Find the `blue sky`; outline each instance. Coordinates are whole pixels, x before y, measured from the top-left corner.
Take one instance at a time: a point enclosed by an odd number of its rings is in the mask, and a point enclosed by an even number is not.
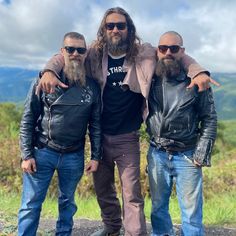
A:
[[[41,69],[48,59],[60,49],[63,35],[67,32],[72,31],[77,31],[85,35],[87,42],[90,43],[95,39],[98,27],[104,13],[108,8],[118,6],[123,7],[131,16],[136,26],[139,35],[144,42],[149,42],[156,46],[160,35],[166,31],[170,30],[174,30],[180,33],[184,39],[184,45],[188,54],[192,56],[202,65],[212,72],[236,72],[236,0],[148,0],[142,1],[136,0],[112,0],[108,1],[98,0],[30,0],[0,0],[0,43],[1,47],[0,52],[0,66],[20,67],[34,69]]]

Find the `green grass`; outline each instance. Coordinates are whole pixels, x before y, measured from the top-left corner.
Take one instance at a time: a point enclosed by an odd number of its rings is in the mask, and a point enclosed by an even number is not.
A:
[[[229,193],[219,194],[209,199],[206,199],[204,203],[204,224],[208,225],[227,226],[236,227],[236,192]],[[12,233],[16,232],[17,218],[17,214],[20,203],[20,196],[16,194],[12,193],[7,193],[2,190],[0,192],[0,221],[4,223],[5,227],[3,232],[0,232],[0,235],[9,235]],[[82,218],[100,220],[100,211],[94,196],[84,199],[86,198],[80,199],[76,194],[76,201],[78,208],[75,218]],[[57,201],[54,199],[47,198],[44,203],[41,215],[42,218],[47,219],[57,218]],[[170,203],[170,212],[172,219],[175,224],[179,224],[181,221],[180,216],[180,212],[177,201],[176,197],[172,197]],[[145,198],[145,214],[148,222],[150,220],[151,202],[149,198]]]
[[[7,193],[2,190],[0,190],[0,220],[2,220],[2,217],[8,219],[12,219],[17,216],[18,211],[20,204],[21,199],[19,194],[11,193]],[[100,211],[95,197],[93,195],[89,198],[85,199],[86,198],[80,199],[77,194],[76,197],[76,201],[78,208],[77,212],[76,213],[75,218],[100,219]],[[56,218],[58,213],[57,204],[57,200],[52,198],[46,198],[41,213],[41,217],[44,218]]]
[[[98,207],[96,198],[93,196],[90,197],[86,199],[84,198],[82,199],[77,196],[79,195],[76,195],[76,202],[78,209],[75,215],[75,218],[97,219],[100,219],[100,212],[99,207]],[[58,211],[57,206],[57,200],[53,199],[47,198],[43,206],[42,212],[41,214],[43,218],[57,218]]]
[[[209,225],[213,225],[230,226],[236,227],[236,203],[235,198],[236,200],[236,192],[233,193],[225,194],[220,195],[220,194],[211,199],[208,200],[204,206],[204,222]]]
[[[225,126],[224,135],[225,140],[230,141],[235,148],[236,144],[236,120],[228,120],[230,121],[225,121],[221,123]]]
[[[209,199],[204,199],[203,219],[204,225],[208,225],[227,226],[236,227],[236,192],[232,193],[227,193],[217,195]],[[170,201],[170,213],[172,217],[172,219],[175,224],[181,224],[180,211],[176,197],[172,197]],[[151,203],[150,199],[146,199],[145,202],[145,213],[148,221],[150,221],[150,215]]]

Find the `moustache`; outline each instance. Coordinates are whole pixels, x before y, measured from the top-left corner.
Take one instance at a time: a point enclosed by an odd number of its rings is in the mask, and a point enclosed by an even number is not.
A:
[[[111,35],[113,36],[120,36],[122,35],[118,32],[116,32]]]
[[[81,60],[82,59],[78,56],[72,56],[68,59],[71,61],[76,61],[80,62]]]
[[[170,59],[175,60],[175,59],[172,55],[168,55],[164,57],[163,60],[166,59]]]

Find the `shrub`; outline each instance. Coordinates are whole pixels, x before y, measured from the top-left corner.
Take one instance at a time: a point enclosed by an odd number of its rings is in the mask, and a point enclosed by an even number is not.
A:
[[[0,104],[0,143],[1,147],[0,150],[0,186],[10,191],[20,192],[22,183],[21,177],[20,158],[20,152],[18,142],[19,125],[21,114],[21,110],[16,105],[7,103],[8,104]],[[236,182],[236,151],[232,138],[234,127],[236,127],[236,122],[231,122],[229,128],[227,123],[220,121],[218,131],[218,136],[214,150],[214,156],[212,157],[213,163],[212,168],[204,168],[204,187],[205,197],[210,197],[215,194],[235,190]],[[147,163],[146,158],[148,147],[148,136],[145,130],[145,126],[143,125],[140,130],[141,140],[140,144],[141,156],[141,182],[143,195],[149,197],[149,190],[148,177],[145,171]],[[94,194],[92,175],[84,175],[77,189],[80,196],[87,197]],[[55,174],[49,189],[49,194],[52,198],[57,196],[57,178]],[[87,140],[85,151],[86,155],[85,159],[87,164],[90,158],[90,145]],[[120,185],[119,178],[116,176],[116,185],[120,195]]]

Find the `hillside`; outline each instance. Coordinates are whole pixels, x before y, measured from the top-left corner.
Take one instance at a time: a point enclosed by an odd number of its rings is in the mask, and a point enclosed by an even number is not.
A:
[[[221,84],[221,86],[219,87],[215,87],[214,85],[214,95],[216,103],[216,106],[218,114],[219,119],[223,119],[225,120],[232,119],[236,119],[236,73],[212,73],[212,78],[213,78]]]
[[[0,67],[0,102],[13,102],[22,103],[26,96],[31,82],[34,78],[38,76],[38,71],[34,70],[29,70],[18,68],[8,68]],[[212,73],[212,77],[222,85],[218,87],[213,86],[216,103],[216,106],[218,114],[219,119],[228,120],[232,119],[236,119],[236,73]]]
[[[29,70],[18,68],[8,68],[0,67],[0,102],[23,102],[27,94],[27,92],[33,79],[37,77],[38,75],[38,71],[34,70]]]

